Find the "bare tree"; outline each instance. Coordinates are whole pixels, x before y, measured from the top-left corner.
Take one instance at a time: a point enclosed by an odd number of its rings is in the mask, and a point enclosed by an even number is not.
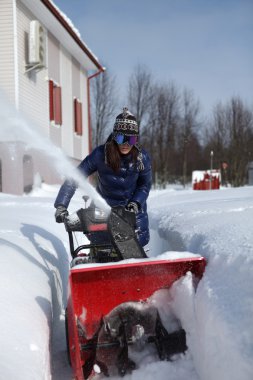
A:
[[[188,161],[191,148],[191,144],[193,140],[196,140],[196,127],[200,125],[198,118],[199,114],[199,102],[195,100],[194,96],[192,91],[188,89],[184,89],[181,101],[181,107],[180,126],[178,136],[179,150],[181,154],[182,172],[182,182],[185,187],[187,181],[188,165]]]
[[[145,146],[147,146],[152,155],[153,169],[155,183],[157,183],[161,186],[165,186],[168,181],[172,178],[175,172],[174,168],[175,148],[175,138],[178,120],[179,120],[179,94],[177,88],[172,82],[166,85],[159,85],[153,86],[153,96],[150,103],[151,107],[150,108],[147,124],[145,125],[143,139]]]
[[[117,105],[116,96],[116,86],[115,77],[111,75],[110,71],[106,69],[106,71],[93,79],[91,88],[92,92],[92,117],[93,139],[93,145],[97,146],[105,141],[106,136],[109,132],[108,129],[112,130],[112,121],[115,116],[115,110]]]
[[[206,161],[207,167],[210,163],[209,161],[210,152],[213,151],[214,153],[214,163],[217,169],[222,161],[227,161],[228,149],[230,143],[229,132],[227,125],[226,108],[219,102],[214,106],[212,114],[212,119],[207,123],[207,127],[205,139],[206,142],[204,148],[204,156],[206,157]]]
[[[153,94],[152,89],[152,78],[151,74],[147,68],[143,65],[139,65],[135,67],[135,68],[129,80],[128,95],[128,104],[131,111],[136,117],[138,124],[141,126],[142,123],[149,110]]]
[[[244,105],[240,98],[232,98],[230,103],[227,107],[227,123],[229,130],[230,139],[230,143],[228,155],[230,161],[231,173],[231,182],[233,186],[240,186],[245,184],[246,176],[246,169],[248,162],[248,153],[253,150],[252,140],[253,134],[253,120],[252,113]]]
[[[249,161],[251,160],[253,151],[253,116],[252,111],[245,106],[239,97],[235,98],[234,97],[225,105],[219,104],[214,108],[213,115],[213,119],[209,126],[209,131],[206,143],[206,149],[215,151],[216,162],[219,166],[222,161],[228,162],[229,180],[232,186],[242,186],[246,181],[246,169]]]

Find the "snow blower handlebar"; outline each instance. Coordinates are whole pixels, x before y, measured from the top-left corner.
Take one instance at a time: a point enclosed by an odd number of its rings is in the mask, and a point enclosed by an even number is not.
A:
[[[72,215],[68,215],[64,218],[64,222],[65,228],[68,233],[69,238],[70,252],[73,259],[76,257],[81,250],[86,249],[94,248],[96,245],[91,243],[86,245],[80,245],[76,249],[74,245],[73,232],[83,232],[84,234],[89,236],[90,233],[94,233],[107,230],[107,223],[108,215],[101,210],[96,208],[94,204],[92,204],[88,207],[79,209],[77,212]],[[99,244],[99,248],[108,248],[108,244]],[[87,202],[87,197],[83,197],[85,202],[85,207]]]
[[[104,249],[112,247],[117,253],[119,260],[133,258],[145,258],[147,257],[143,249],[138,242],[136,234],[136,216],[133,212],[126,210],[124,206],[113,206],[109,214],[99,209],[92,203],[89,207],[79,209],[75,214],[65,217],[64,222],[66,230],[69,236],[70,251],[73,258],[75,258],[81,250],[89,248],[94,249]],[[84,233],[88,238],[92,235],[99,235],[100,232],[107,232],[110,244],[107,241],[107,244],[94,244],[82,245],[74,249],[73,232],[80,231]]]

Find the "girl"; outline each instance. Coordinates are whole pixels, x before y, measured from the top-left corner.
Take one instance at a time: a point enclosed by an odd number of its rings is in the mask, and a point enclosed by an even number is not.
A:
[[[146,202],[151,186],[152,181],[151,174],[151,165],[149,155],[139,144],[139,127],[134,116],[129,112],[127,108],[124,108],[122,113],[117,116],[112,133],[105,144],[97,147],[80,164],[78,168],[86,178],[97,171],[98,177],[96,190],[111,207],[119,205],[124,206],[129,210],[136,213],[137,235],[140,245],[145,246],[149,241],[149,228]],[[72,181],[66,180],[60,189],[54,205],[56,209],[55,217],[57,222],[63,222],[65,217],[68,213],[67,208],[72,197],[76,189],[76,184]]]

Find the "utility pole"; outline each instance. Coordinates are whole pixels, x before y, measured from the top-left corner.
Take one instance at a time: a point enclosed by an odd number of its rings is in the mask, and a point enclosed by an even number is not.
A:
[[[214,154],[212,150],[210,153],[210,190],[212,190],[212,178],[213,162],[213,156]]]

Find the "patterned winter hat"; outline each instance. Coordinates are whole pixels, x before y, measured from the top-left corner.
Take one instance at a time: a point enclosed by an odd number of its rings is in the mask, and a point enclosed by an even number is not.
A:
[[[139,134],[139,127],[136,120],[135,116],[133,115],[129,112],[127,107],[123,107],[123,112],[116,117],[116,119],[113,130],[114,133],[120,133],[126,135],[134,135],[138,136]]]

